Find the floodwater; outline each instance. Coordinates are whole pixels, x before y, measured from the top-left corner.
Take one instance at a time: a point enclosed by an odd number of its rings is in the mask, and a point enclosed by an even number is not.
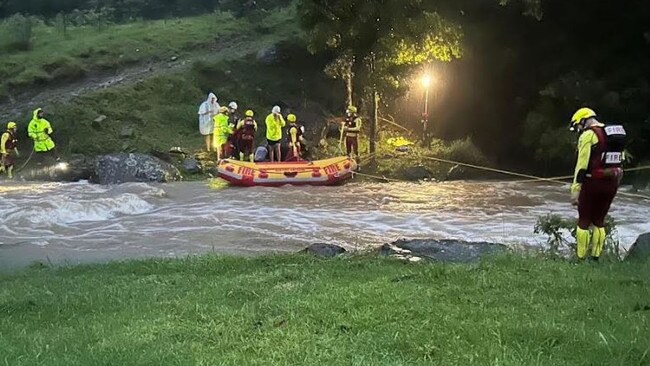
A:
[[[102,186],[85,183],[6,183],[0,183],[0,268],[22,267],[36,261],[59,263],[80,263],[139,257],[169,257],[212,252],[247,255],[272,252],[295,252],[314,242],[339,244],[349,249],[362,249],[404,238],[423,238],[456,239],[514,244],[543,245],[546,238],[532,233],[538,216],[553,213],[572,218],[578,214],[570,204],[567,187],[535,183],[479,182],[417,183],[352,183],[335,187],[307,187],[257,188],[215,187],[205,182],[164,184],[132,184]],[[624,247],[631,245],[639,234],[650,231],[650,202],[618,195],[610,212],[618,222],[618,238]]]

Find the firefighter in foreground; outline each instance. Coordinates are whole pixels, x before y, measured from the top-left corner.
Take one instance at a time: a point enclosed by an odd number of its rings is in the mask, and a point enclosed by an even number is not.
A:
[[[291,156],[286,159],[289,160],[295,160],[299,161],[303,158],[301,156],[303,148],[304,141],[303,134],[304,134],[303,127],[297,122],[297,118],[294,114],[290,114],[287,116],[287,120],[289,123],[288,132],[287,134]]]
[[[626,133],[623,127],[619,125],[605,125],[598,121],[596,114],[591,108],[581,108],[573,116],[571,120],[571,130],[579,133],[578,154],[573,183],[571,187],[571,196],[572,204],[578,207],[579,217],[576,235],[577,241],[577,257],[583,260],[587,255],[588,249],[591,242],[591,256],[594,260],[598,260],[602,253],[606,237],[604,222],[623,175],[622,164],[624,160],[624,153]],[[593,235],[589,230],[593,224]]]
[[[7,171],[6,172],[9,179],[13,179],[14,158],[19,156],[17,134],[17,126],[15,122],[9,122],[7,125],[7,130],[2,134],[0,144],[1,159],[0,162],[0,173]]]
[[[357,163],[359,163],[359,135],[361,131],[362,124],[362,120],[357,114],[357,108],[354,106],[349,106],[346,111],[346,116],[343,125],[343,133],[345,137],[346,154],[350,157],[356,159]]]

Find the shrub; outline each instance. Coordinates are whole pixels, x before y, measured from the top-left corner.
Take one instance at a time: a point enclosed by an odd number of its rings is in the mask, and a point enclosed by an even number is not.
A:
[[[557,257],[561,252],[562,248],[569,248],[574,251],[576,247],[576,234],[577,220],[565,218],[555,214],[549,214],[544,216],[540,216],[537,221],[534,228],[534,233],[547,235],[548,253]],[[607,235],[603,252],[603,256],[621,259],[621,251],[620,242],[616,239],[617,233],[616,222],[611,216],[607,216],[605,224],[605,228]]]
[[[488,160],[481,150],[474,144],[470,137],[460,140],[455,140],[448,144],[444,150],[446,159],[468,164],[483,165],[487,165]]]

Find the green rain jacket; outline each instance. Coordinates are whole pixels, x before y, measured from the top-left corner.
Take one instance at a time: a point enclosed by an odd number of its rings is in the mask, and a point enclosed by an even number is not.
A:
[[[51,150],[55,147],[55,143],[53,141],[50,136],[53,132],[50,122],[45,119],[36,117],[38,113],[41,109],[40,108],[33,111],[33,118],[28,126],[28,135],[34,142],[34,152],[46,152]]]

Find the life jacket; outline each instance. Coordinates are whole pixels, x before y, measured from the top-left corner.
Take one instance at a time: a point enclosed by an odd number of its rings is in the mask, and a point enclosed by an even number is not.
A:
[[[252,117],[246,117],[244,121],[244,123],[240,130],[242,140],[253,140],[255,136],[256,131],[255,130],[255,123]]]
[[[18,145],[18,141],[15,135],[12,130],[7,130],[6,132],[9,136],[5,144],[5,151],[9,152],[10,151],[14,150],[17,146]]]
[[[590,128],[596,135],[598,139],[598,143],[592,146],[591,151],[590,159],[587,171],[587,176],[594,178],[605,178],[618,177],[622,172],[622,166],[624,159],[624,151],[626,143],[626,132],[622,125],[609,125],[604,127],[598,126],[594,126]]]
[[[355,114],[353,114],[349,116],[346,116],[345,121],[345,126],[348,128],[356,128],[356,121],[359,117]],[[346,136],[351,137],[355,137],[357,136],[359,132],[350,132],[346,131]]]
[[[291,136],[290,132],[292,128],[296,128],[297,132],[296,139],[297,142],[300,142],[300,138],[303,136],[303,132],[301,127],[299,124],[295,123],[291,123],[288,128],[287,131],[287,136],[290,142]]]

